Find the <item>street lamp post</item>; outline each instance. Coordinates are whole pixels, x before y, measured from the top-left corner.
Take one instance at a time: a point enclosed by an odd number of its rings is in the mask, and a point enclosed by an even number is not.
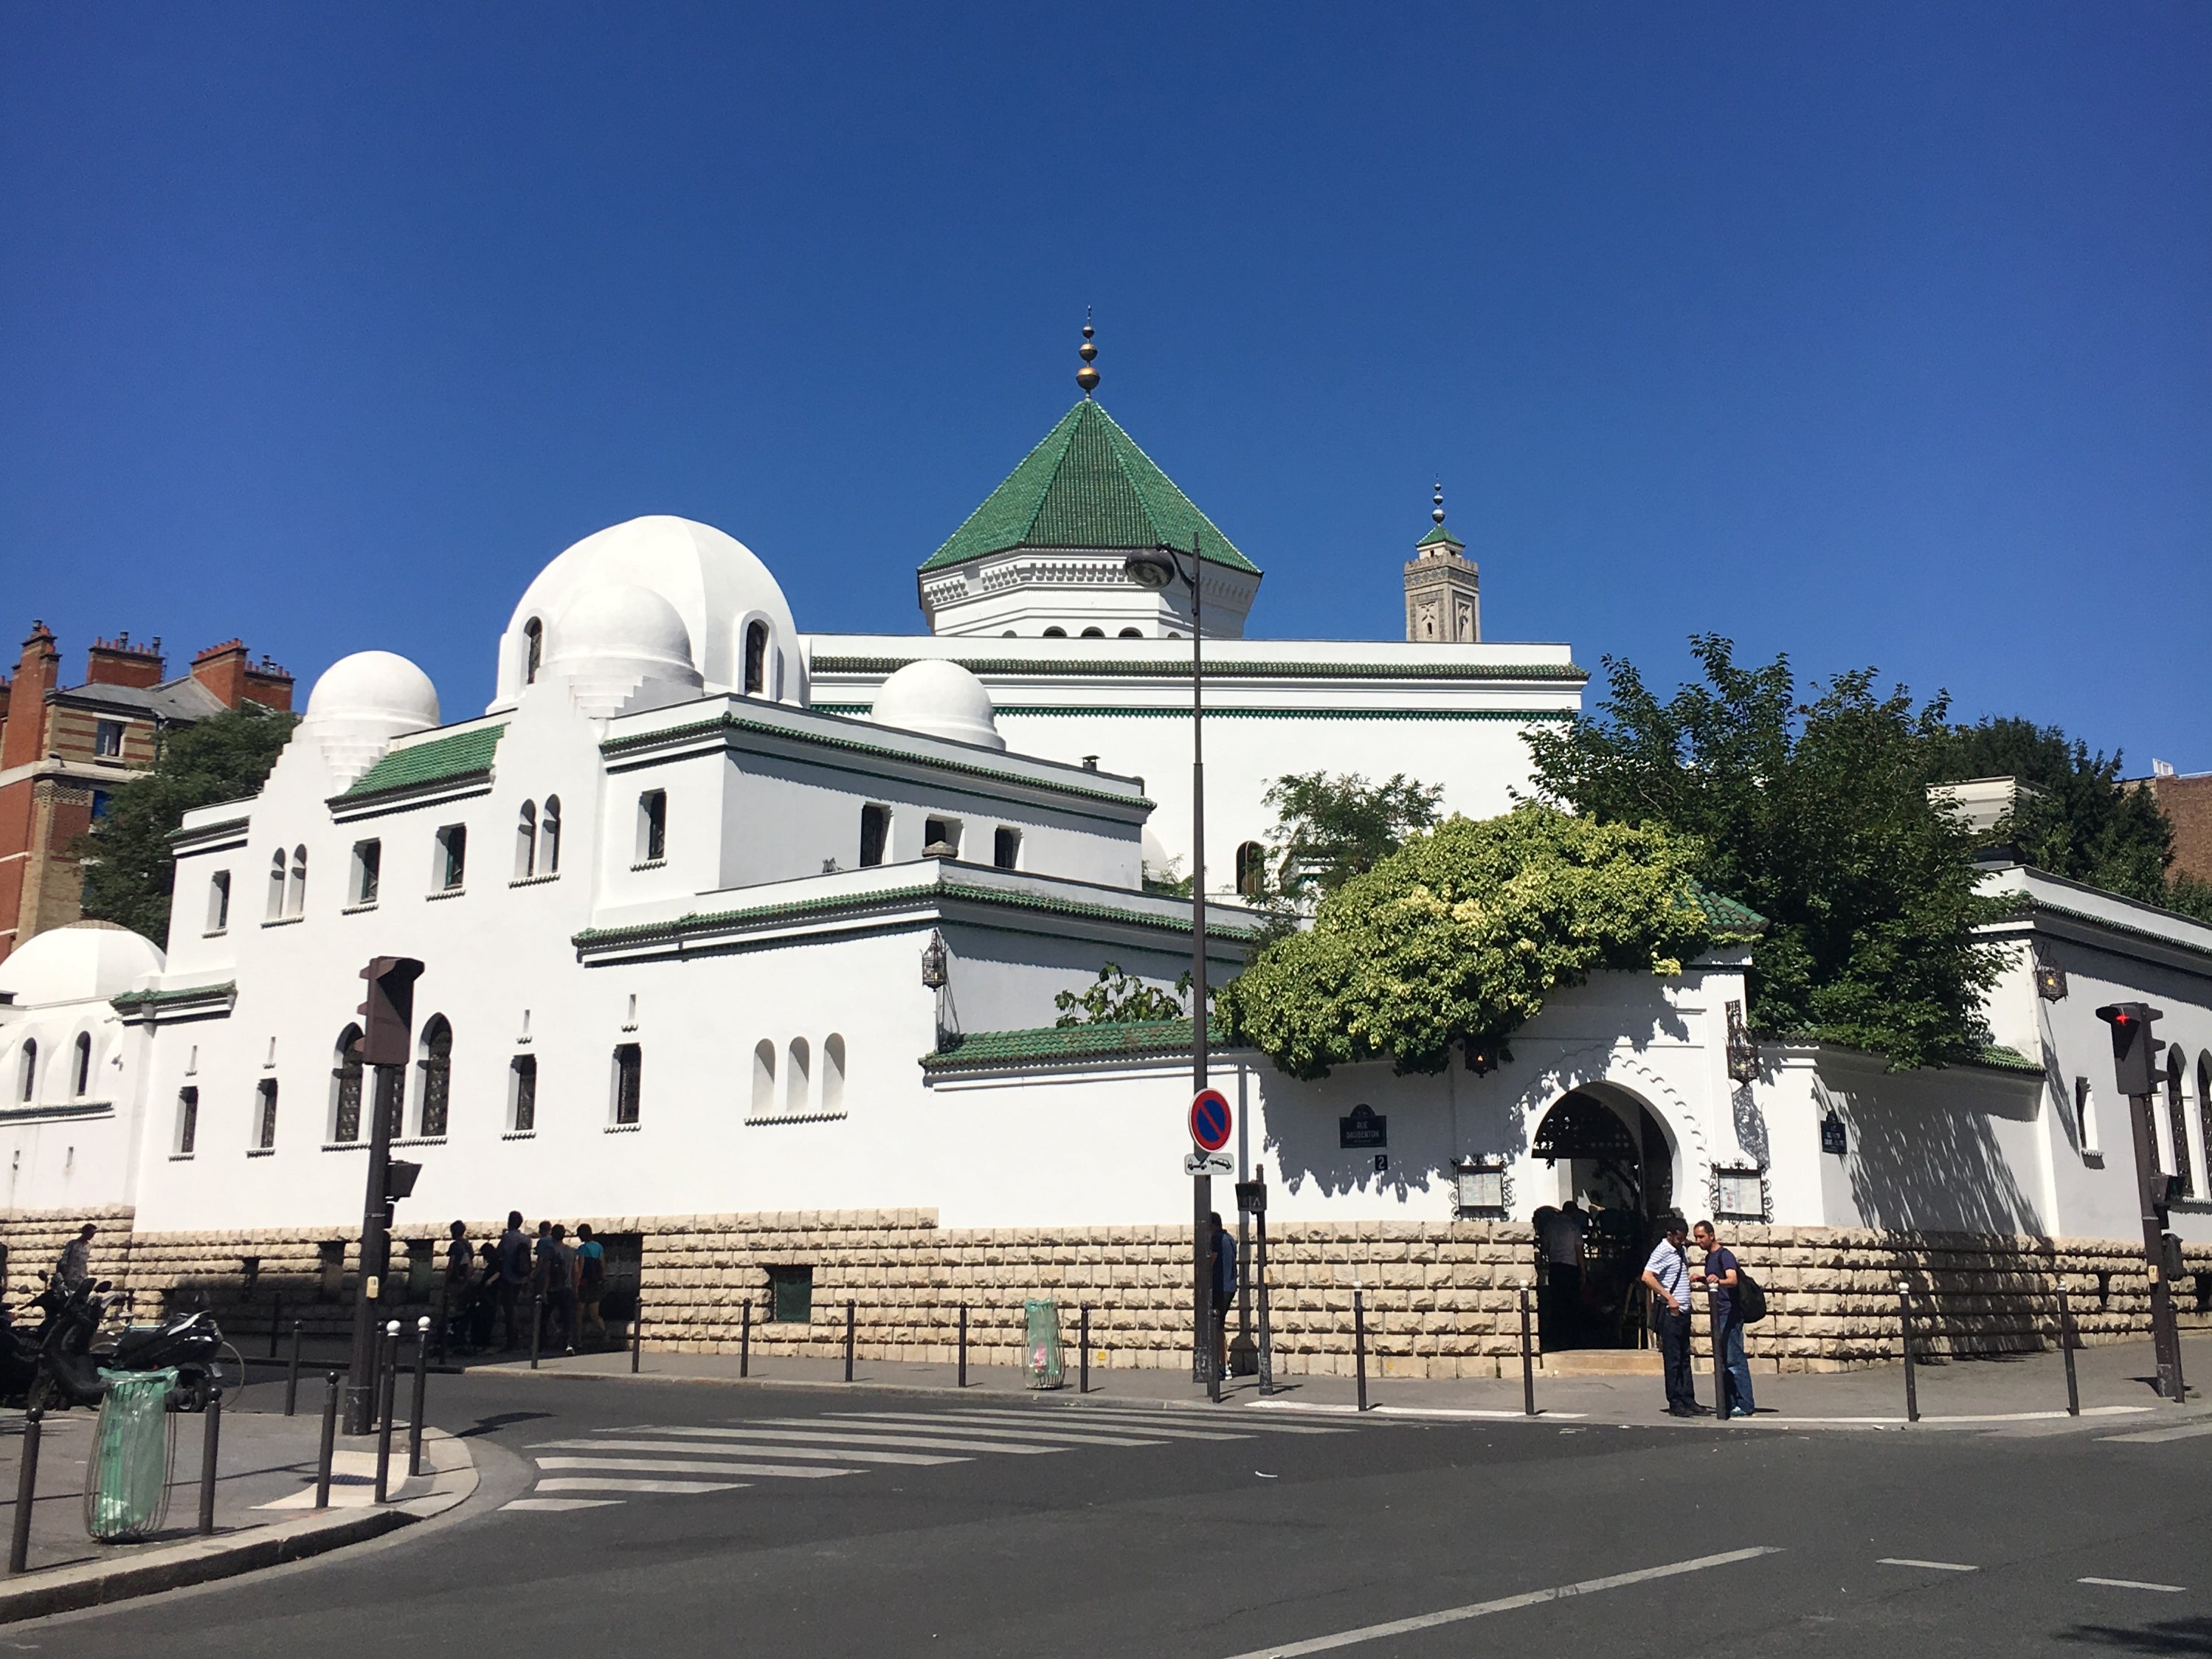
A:
[[[1192,1087],[1193,1099],[1208,1088],[1208,1007],[1206,920],[1204,787],[1202,732],[1202,570],[1199,532],[1194,530],[1189,566],[1186,570],[1178,550],[1165,544],[1129,554],[1124,569],[1134,583],[1151,591],[1161,591],[1180,579],[1191,593],[1193,727],[1192,957],[1194,1044]],[[1210,1175],[1201,1170],[1194,1177],[1194,1379],[1206,1382],[1211,1400],[1220,1398],[1220,1376],[1214,1350],[1209,1221],[1212,1207]]]

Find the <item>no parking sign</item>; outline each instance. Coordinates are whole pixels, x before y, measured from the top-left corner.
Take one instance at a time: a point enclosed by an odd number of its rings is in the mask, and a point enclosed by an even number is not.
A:
[[[1232,1132],[1232,1115],[1229,1103],[1219,1091],[1207,1088],[1194,1097],[1189,1112],[1189,1131],[1194,1143],[1206,1152],[1219,1152],[1226,1145]]]

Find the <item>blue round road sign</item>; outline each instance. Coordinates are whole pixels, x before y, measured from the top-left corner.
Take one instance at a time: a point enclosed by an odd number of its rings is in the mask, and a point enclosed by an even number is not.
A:
[[[1229,1103],[1219,1091],[1209,1089],[1195,1096],[1189,1114],[1189,1126],[1192,1139],[1202,1150],[1208,1152],[1222,1151],[1231,1136],[1232,1120]]]

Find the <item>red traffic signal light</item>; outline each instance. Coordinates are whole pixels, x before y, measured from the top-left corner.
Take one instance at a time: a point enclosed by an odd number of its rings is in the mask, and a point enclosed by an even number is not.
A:
[[[2145,1096],[2156,1091],[2156,1053],[2165,1043],[2150,1034],[2150,1025],[2162,1017],[2162,1012],[2140,1001],[2100,1006],[2095,1013],[2111,1027],[2118,1091],[2125,1097]]]
[[[358,1011],[363,1018],[362,1062],[369,1066],[403,1066],[410,1060],[413,987],[425,968],[417,959],[380,957],[371,961],[360,975],[368,985],[368,997]]]

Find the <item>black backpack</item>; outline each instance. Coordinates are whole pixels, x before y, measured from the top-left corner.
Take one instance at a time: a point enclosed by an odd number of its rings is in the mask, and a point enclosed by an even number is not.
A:
[[[1733,1292],[1734,1307],[1738,1318],[1746,1324],[1759,1322],[1766,1316],[1768,1310],[1765,1291],[1740,1263],[1737,1271],[1737,1282]]]

